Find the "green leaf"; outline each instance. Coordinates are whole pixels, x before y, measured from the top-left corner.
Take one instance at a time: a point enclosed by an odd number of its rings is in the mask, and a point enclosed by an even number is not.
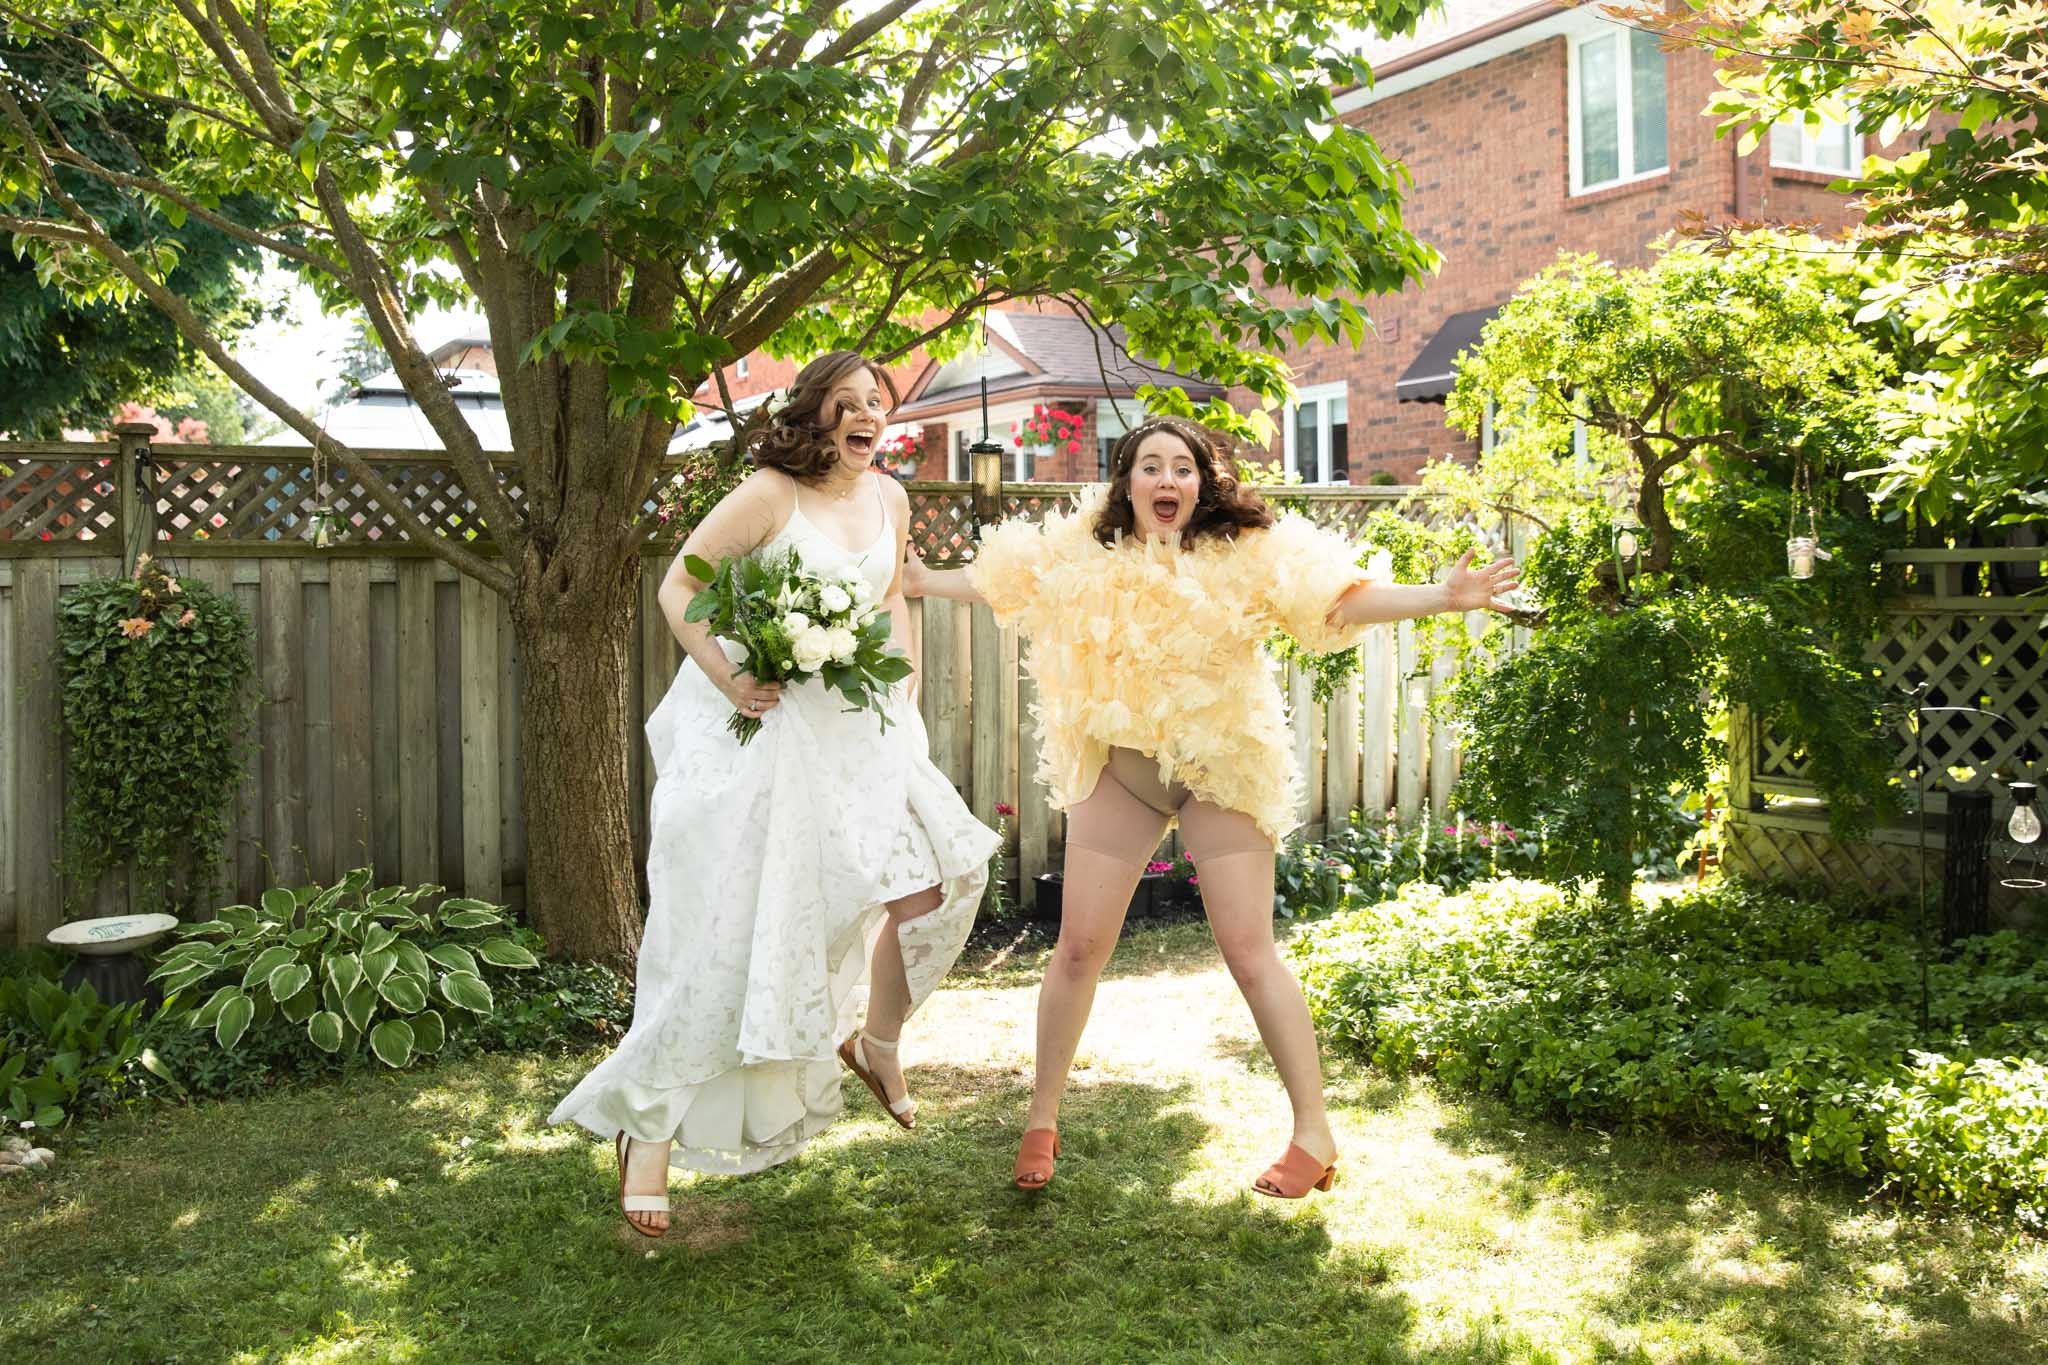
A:
[[[479,977],[468,973],[450,972],[441,977],[440,988],[443,997],[451,1004],[478,1015],[488,1014],[493,1007],[494,1000],[488,985]]]
[[[438,1010],[426,1009],[413,1016],[409,1021],[413,1029],[415,1048],[422,1053],[437,1053],[445,1046],[446,1034],[445,1020]]]
[[[366,982],[361,982],[343,1000],[342,1012],[348,1023],[359,1032],[366,1029],[375,1011],[378,993]]]
[[[378,986],[378,992],[392,1007],[405,1014],[412,1014],[422,1009],[427,1001],[427,993],[420,979],[405,973],[395,973]]]
[[[312,1016],[308,1022],[308,1036],[315,1045],[325,1052],[334,1053],[340,1048],[343,1034],[343,1019],[331,1011],[322,1010]]]
[[[195,1011],[192,1021],[194,1027],[204,1028],[213,1026],[221,1010],[229,1000],[241,994],[239,988],[232,986],[223,986],[215,991],[211,997]]]
[[[232,1051],[244,1034],[255,1015],[255,1002],[247,995],[238,990],[220,1009],[215,1028],[216,1040],[223,1049]]]
[[[500,923],[502,917],[495,912],[482,910],[460,910],[453,914],[444,915],[442,922],[447,927],[453,929],[466,929],[487,927]]]
[[[328,955],[325,965],[327,978],[339,996],[346,997],[363,980],[362,962],[352,953],[343,952]]]
[[[366,971],[368,966],[368,956],[390,947],[399,936],[391,929],[381,924],[372,924],[365,932],[361,951],[364,955]]]
[[[438,944],[424,952],[424,956],[448,971],[480,976],[481,972],[476,959],[466,948],[455,944]]]
[[[393,946],[393,950],[398,956],[400,970],[415,976],[423,981],[429,978],[431,974],[428,957],[421,949],[410,941],[401,939]]]
[[[281,965],[268,976],[267,985],[271,998],[281,1004],[286,1000],[304,993],[310,997],[311,993],[307,989],[312,979],[311,970],[301,962],[291,961]]]
[[[386,1019],[369,1032],[369,1042],[373,1054],[388,1066],[401,1069],[411,1061],[414,1048],[414,1033],[409,1024],[402,1019]]]
[[[289,1021],[296,1024],[305,1022],[314,1012],[318,1003],[320,993],[309,984],[297,993],[280,1001],[278,1007],[281,1014]]]
[[[245,972],[241,983],[244,989],[252,988],[258,981],[266,979],[280,967],[297,962],[297,955],[292,948],[282,945],[275,945],[256,955]]]
[[[525,948],[507,938],[491,938],[477,945],[477,955],[492,965],[507,968],[531,968],[539,966],[538,960]]]
[[[272,888],[265,891],[260,899],[261,909],[266,919],[273,923],[288,923],[293,917],[297,907],[296,898],[291,891],[281,888]]]
[[[366,952],[362,959],[364,975],[369,984],[374,987],[381,985],[397,966],[398,957],[395,952],[385,950]]]

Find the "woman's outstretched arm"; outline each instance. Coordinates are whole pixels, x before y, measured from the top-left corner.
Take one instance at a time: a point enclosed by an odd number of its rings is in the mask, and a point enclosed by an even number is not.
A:
[[[905,598],[936,597],[974,604],[983,602],[983,597],[970,581],[968,571],[964,569],[935,570],[926,566],[920,557],[913,553],[905,561],[902,573],[902,590]]]
[[[1364,625],[1408,620],[1441,613],[1487,609],[1507,613],[1514,609],[1497,600],[1519,586],[1519,569],[1512,559],[1503,558],[1478,569],[1472,566],[1476,551],[1468,551],[1455,563],[1442,583],[1413,585],[1373,583],[1359,583],[1339,598],[1328,619],[1331,625]]]

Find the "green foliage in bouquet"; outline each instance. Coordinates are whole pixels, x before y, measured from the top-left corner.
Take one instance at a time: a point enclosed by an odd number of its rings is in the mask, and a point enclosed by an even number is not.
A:
[[[164,953],[151,979],[163,981],[167,997],[180,997],[213,986],[212,994],[189,1015],[193,1027],[211,1028],[220,1047],[232,1050],[248,1030],[279,1016],[305,1027],[310,1040],[327,1054],[350,1053],[366,1040],[373,1055],[390,1067],[403,1068],[417,1055],[439,1052],[447,1038],[447,1024],[434,1000],[480,1017],[491,1013],[495,999],[485,977],[487,968],[524,969],[538,966],[536,957],[507,934],[507,910],[475,899],[456,898],[428,907],[441,886],[370,888],[372,870],[358,867],[332,887],[266,890],[257,906],[229,905],[212,920],[181,930],[181,941]]]
[[[862,578],[824,579],[805,571],[794,549],[778,554],[732,557],[715,566],[695,555],[685,556],[685,570],[707,586],[692,598],[685,619],[706,622],[714,635],[740,644],[745,654],[737,666],[763,682],[788,682],[820,677],[850,703],[849,709],[874,711],[885,730],[889,722],[883,703],[889,689],[913,671],[908,657],[891,647],[891,620]],[[745,743],[761,730],[761,719],[735,713],[727,727]]]

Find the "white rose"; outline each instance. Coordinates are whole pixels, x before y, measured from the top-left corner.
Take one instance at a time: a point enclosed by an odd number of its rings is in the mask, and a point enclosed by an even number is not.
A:
[[[801,590],[792,582],[785,582],[778,592],[775,600],[777,607],[787,612],[799,603],[801,596]]]
[[[820,603],[826,613],[837,614],[845,611],[853,604],[853,599],[846,589],[837,584],[828,584],[820,591]]]
[[[800,612],[791,611],[782,617],[779,623],[784,633],[792,639],[810,628],[811,624],[809,618]]]
[[[844,627],[837,627],[825,632],[831,658],[836,662],[844,663],[852,659],[858,650],[858,640],[853,631]]]
[[[816,627],[812,627],[792,637],[792,651],[798,668],[807,673],[813,673],[820,669],[831,654],[829,632]]]
[[[855,603],[865,605],[872,601],[874,596],[874,589],[868,580],[864,577],[856,577],[848,580],[848,585]]]

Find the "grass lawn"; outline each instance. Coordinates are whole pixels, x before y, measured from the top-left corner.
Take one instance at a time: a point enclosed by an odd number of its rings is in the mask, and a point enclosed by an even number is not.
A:
[[[916,1022],[904,1049],[925,1127],[902,1135],[854,1083],[847,1118],[794,1164],[748,1179],[676,1178],[676,1231],[656,1244],[628,1232],[616,1211],[609,1147],[539,1122],[589,1061],[507,1057],[104,1123],[59,1141],[60,1169],[0,1184],[0,1361],[553,1361],[1136,1360],[2011,1362],[2048,1359],[2048,1247],[1989,1224],[1913,1212],[1746,1156],[1664,1138],[1564,1129],[1422,1083],[1395,1084],[1343,1061],[1328,1064],[1344,1158],[1336,1190],[1294,1206],[1253,1197],[1247,1185],[1285,1143],[1285,1104],[1240,1002],[1199,925],[1128,938],[1104,982],[1063,1124],[1064,1154],[1052,1189],[1031,1197],[1006,1186],[1026,1094],[1037,947],[960,972]]]

